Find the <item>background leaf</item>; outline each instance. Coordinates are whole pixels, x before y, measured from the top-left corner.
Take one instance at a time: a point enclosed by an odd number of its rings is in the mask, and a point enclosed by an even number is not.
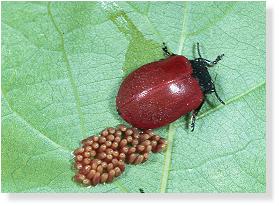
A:
[[[143,188],[145,192],[265,192],[266,185],[265,174],[265,2],[260,2],[51,2],[2,2],[2,180],[2,192],[139,192],[139,188]],[[154,155],[145,163],[137,166],[128,166],[124,174],[113,183],[90,188],[80,187],[71,180],[74,173],[71,169],[71,151],[79,145],[79,141],[88,136],[96,133],[108,126],[114,126],[124,121],[118,116],[115,107],[115,96],[122,79],[129,73],[141,65],[162,58],[161,44],[165,41],[174,53],[185,55],[191,59],[196,55],[194,44],[200,41],[202,54],[205,58],[212,59],[224,52],[226,57],[209,72],[216,78],[216,87],[226,106],[221,105],[213,96],[208,95],[208,102],[199,115],[195,132],[191,132],[185,125],[185,118],[181,118],[168,126],[156,131],[169,140],[168,148],[165,153]]]

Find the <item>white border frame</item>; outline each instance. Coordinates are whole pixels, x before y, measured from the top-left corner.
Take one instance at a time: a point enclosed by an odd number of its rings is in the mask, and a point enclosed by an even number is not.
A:
[[[80,193],[65,193],[59,194],[55,193],[51,194],[47,193],[35,194],[37,193],[6,194],[0,193],[0,201],[1,205],[36,205],[47,205],[55,203],[60,204],[64,203],[68,206],[80,204],[88,204],[92,205],[105,204],[113,204],[113,206],[120,205],[140,205],[149,203],[153,204],[168,205],[172,204],[179,205],[198,205],[214,206],[223,205],[254,206],[261,205],[270,206],[279,205],[279,194],[278,187],[279,181],[278,177],[279,171],[278,167],[279,161],[277,160],[279,156],[278,140],[279,136],[278,130],[279,126],[275,127],[279,121],[279,81],[275,81],[275,77],[279,78],[279,63],[273,60],[275,56],[279,56],[278,49],[279,44],[277,39],[279,38],[278,25],[276,28],[274,22],[279,22],[279,15],[278,0],[267,0],[267,22],[266,39],[267,57],[266,55],[267,100],[266,104],[267,110],[267,193],[243,194],[238,193],[224,194],[207,194],[191,193],[169,194],[96,194],[88,193],[84,194]]]

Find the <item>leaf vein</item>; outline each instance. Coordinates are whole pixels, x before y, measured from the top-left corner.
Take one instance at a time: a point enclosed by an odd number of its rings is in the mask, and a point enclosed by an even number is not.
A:
[[[53,25],[60,36],[61,41],[62,51],[65,63],[66,63],[67,74],[70,81],[70,82],[73,92],[76,104],[78,114],[80,122],[81,132],[82,130],[82,136],[84,137],[86,136],[85,123],[83,115],[81,109],[81,101],[79,96],[76,81],[75,83],[74,79],[71,66],[70,65],[67,53],[65,49],[65,43],[64,36],[63,32],[59,29],[57,24],[54,19],[54,17],[51,11],[51,2],[48,2],[48,14],[50,18]]]
[[[38,136],[48,141],[55,146],[58,147],[67,152],[70,152],[70,150],[57,143],[48,137],[44,134],[38,129],[35,127],[20,114],[12,108],[9,102],[5,96],[5,95],[2,90],[2,96],[5,100],[6,101],[8,106],[14,114],[16,118],[17,118],[29,128],[40,135]]]

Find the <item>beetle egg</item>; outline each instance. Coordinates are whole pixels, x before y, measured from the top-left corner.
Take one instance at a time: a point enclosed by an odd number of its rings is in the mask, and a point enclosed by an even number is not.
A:
[[[85,165],[90,164],[91,160],[89,158],[85,158],[84,157],[83,162]]]
[[[90,146],[86,146],[85,149],[85,151],[89,152],[92,151],[92,147]]]
[[[116,130],[115,129],[115,128],[110,127],[109,129],[108,127],[108,131],[110,134],[114,134]]]
[[[115,177],[118,177],[121,173],[121,171],[119,167],[115,167],[114,169],[115,173]]]
[[[106,153],[107,155],[112,154],[113,154],[113,149],[109,148],[107,150],[106,148]]]
[[[128,130],[124,133],[128,136],[129,136],[133,134],[133,130],[131,129],[126,129]]]
[[[124,132],[128,129],[127,128],[126,126],[121,124],[121,125],[118,126],[118,129],[123,132]]]
[[[94,186],[98,184],[100,181],[100,175],[102,175],[98,172],[96,172],[92,179],[92,183]]]
[[[101,175],[101,179],[100,182],[103,183],[107,181],[108,177],[108,173],[104,173]]]
[[[142,163],[143,159],[144,159],[143,155],[138,155],[134,162],[134,164],[138,164]]]
[[[113,178],[114,180],[115,175],[115,171],[113,169],[109,171],[108,176],[107,182],[112,182]]]
[[[91,155],[91,153],[89,152],[84,152],[83,155],[83,157],[89,158]],[[81,160],[80,159],[80,161],[81,161]]]
[[[76,174],[75,178],[78,182],[82,182],[85,178],[85,175],[79,173],[77,174]]]
[[[103,144],[100,146],[98,151],[102,152],[106,151],[107,147],[107,145],[105,144]]]
[[[89,146],[93,144],[94,140],[93,142],[93,139],[90,139],[86,140],[84,144]]]
[[[84,148],[82,147],[77,149],[74,151],[74,154],[77,154],[75,155],[80,154],[84,152]]]
[[[128,150],[128,154],[131,154],[136,152],[136,148],[134,147],[130,147]]]
[[[129,163],[133,163],[137,157],[137,154],[133,153],[129,155],[128,160]]]
[[[91,170],[91,166],[89,165],[87,165],[83,167],[81,171],[82,174],[86,174]]]
[[[102,164],[101,164],[104,169],[108,168],[107,167],[107,162],[102,162]]]
[[[115,133],[115,136],[120,137],[122,134],[123,133],[119,130],[118,129]]]
[[[106,142],[106,138],[103,136],[102,135],[99,139],[99,143],[102,144]]]
[[[113,137],[115,136],[111,134],[107,136],[107,140],[109,141],[113,141],[115,137]]]
[[[83,168],[81,167],[83,167],[81,163],[76,163],[75,166],[75,168],[79,170]]]
[[[82,181],[84,185],[90,185],[90,183],[91,183],[89,179],[85,179]]]
[[[115,166],[111,163],[110,162],[107,166],[107,170],[109,171],[113,169],[114,167]]]
[[[90,170],[88,174],[85,176],[89,179],[92,179],[94,176],[96,172],[96,170]]]
[[[116,136],[114,140],[114,141],[119,143],[121,141],[121,137],[117,136]]]
[[[93,157],[96,155],[96,151],[94,150],[93,149],[90,153],[90,156]]]
[[[105,137],[108,136],[109,132],[106,128],[105,131],[104,129],[101,133],[101,135]]]
[[[94,135],[93,137],[92,135],[92,139],[94,142],[98,142],[99,141],[99,137]]]
[[[122,139],[120,142],[120,146],[123,147],[127,145],[128,141],[126,139]]]
[[[113,142],[111,146],[113,149],[117,149],[118,145],[118,143],[117,142]]]
[[[110,146],[111,148],[112,142],[110,141],[106,141],[105,144],[105,146],[109,148]]]
[[[83,160],[83,156],[81,155],[77,155],[76,158],[77,161],[82,161]]]
[[[99,144],[96,142],[95,141],[92,145],[92,148],[96,150],[97,149],[99,148]]]
[[[102,152],[98,154],[98,158],[101,159],[101,160],[106,158],[107,156],[105,152]]]

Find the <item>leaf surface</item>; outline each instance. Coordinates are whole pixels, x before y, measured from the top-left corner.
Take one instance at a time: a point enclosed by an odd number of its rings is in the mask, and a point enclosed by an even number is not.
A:
[[[265,153],[265,3],[261,2],[50,2],[2,2],[2,97],[2,192],[139,192],[139,188],[143,188],[145,192],[265,192],[266,186]],[[73,182],[71,178],[74,173],[71,167],[71,151],[77,147],[82,139],[99,131],[108,126],[114,126],[124,121],[116,113],[115,98],[122,79],[133,70],[146,63],[163,58],[161,48],[162,42],[166,42],[171,51],[192,58],[196,57],[195,43],[200,41],[203,58],[213,59],[221,53],[225,54],[224,60],[209,71],[215,80],[217,91],[226,104],[221,106],[213,95],[209,95],[207,104],[202,108],[196,123],[196,128],[193,133],[185,126],[188,119],[183,117],[166,127],[161,128],[156,131],[168,140],[168,147],[165,153],[152,155],[146,163],[136,166],[128,166],[124,174],[113,183],[90,188],[83,188]]]

